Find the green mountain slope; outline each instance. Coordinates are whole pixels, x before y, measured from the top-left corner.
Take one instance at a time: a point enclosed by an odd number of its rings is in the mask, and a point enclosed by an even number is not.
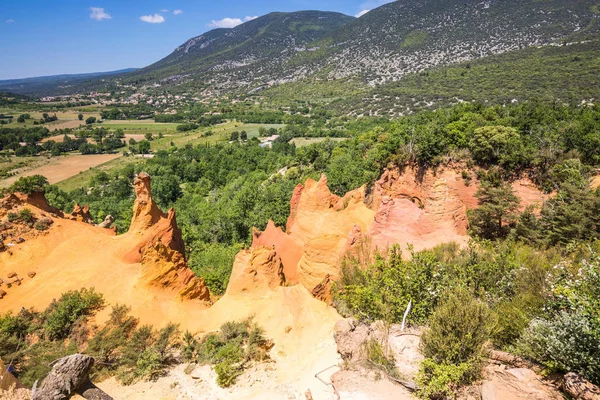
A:
[[[256,95],[257,99],[268,104],[288,105],[299,99],[313,103],[324,103],[338,114],[357,115],[374,115],[401,116],[424,109],[434,109],[464,102],[475,102],[495,104],[505,104],[533,99],[551,99],[567,103],[584,101],[593,102],[600,98],[600,88],[597,77],[600,72],[600,35],[594,38],[559,46],[532,47],[447,66],[438,66],[422,72],[407,75],[401,80],[371,87],[356,79],[319,80],[314,77],[270,88]]]
[[[231,29],[216,29],[187,41],[167,57],[126,77],[123,82],[141,84],[148,82],[167,84],[195,83],[213,90],[250,85],[255,81],[263,82],[277,76],[286,75],[282,63],[298,51],[305,48],[306,43],[317,41],[338,28],[355,19],[339,13],[314,11],[301,11],[290,13],[271,13],[250,21]],[[204,85],[207,81],[211,85]]]
[[[574,36],[594,35],[600,28],[598,21],[600,10],[595,0],[443,0],[399,0],[380,7],[357,19],[340,14],[311,11],[292,13],[272,13],[231,29],[218,29],[189,40],[164,59],[129,76],[123,83],[143,84],[177,85],[212,95],[233,92],[254,92],[275,85],[299,80],[312,76],[324,80],[357,79],[371,86],[397,81],[408,75],[443,65],[448,65],[490,56],[533,46],[540,46],[568,40]]]
[[[401,80],[372,88],[366,88],[349,96],[339,96],[330,106],[342,114],[361,115],[379,115],[400,116],[423,109],[433,109],[447,106],[461,102],[475,102],[495,104],[505,104],[537,98],[558,100],[565,103],[586,101],[593,102],[600,98],[600,88],[597,77],[600,71],[600,38],[563,46],[547,46],[539,48],[534,47],[448,66],[438,67],[419,73],[408,75]],[[279,88],[276,96],[280,96],[285,85]]]
[[[540,0],[399,0],[378,8],[338,30],[314,46],[323,54],[313,61],[311,55],[299,53],[295,61],[301,64],[312,64],[312,69],[326,72],[325,76],[331,80],[351,76],[360,76],[366,83],[373,85],[398,80],[409,74],[423,71],[432,67],[466,61],[527,47],[545,45],[563,40],[575,34],[579,35],[596,33],[600,28],[598,21],[600,14],[596,1]]]

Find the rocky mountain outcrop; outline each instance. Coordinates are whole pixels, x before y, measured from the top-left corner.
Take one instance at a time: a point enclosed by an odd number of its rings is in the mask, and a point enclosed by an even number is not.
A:
[[[117,85],[142,85],[146,88],[188,85],[205,88],[203,95],[209,96],[235,92],[254,93],[275,85],[312,78],[324,81],[351,78],[372,86],[398,81],[409,74],[419,73],[437,66],[467,61],[533,46],[555,45],[574,37],[597,34],[597,9],[592,1],[547,0],[543,2],[531,0],[473,1],[398,0],[384,4],[357,18],[337,13],[314,11],[302,11],[290,13],[272,13],[250,20],[231,29],[214,29],[188,40],[166,57],[147,67],[111,80],[105,78],[97,81],[96,88],[112,81]]]
[[[188,268],[181,231],[177,226],[174,209],[164,214],[152,198],[149,174],[141,173],[135,180],[136,198],[130,231],[123,235],[116,236],[116,231],[88,223],[91,218],[89,207],[76,205],[73,214],[65,216],[48,205],[42,193],[34,197],[17,194],[10,194],[0,201],[0,220],[10,212],[17,214],[24,208],[30,208],[34,221],[46,221],[47,230],[33,229],[23,221],[0,221],[0,237],[5,251],[0,251],[0,274],[7,282],[0,281],[0,292],[3,304],[18,309],[26,304],[36,305],[57,297],[64,291],[93,286],[113,303],[120,303],[128,299],[133,303],[144,304],[146,296],[151,295],[155,298],[199,301],[204,305],[210,304],[210,295],[204,280],[198,277]]]
[[[370,253],[376,249],[383,251],[396,243],[404,249],[410,244],[417,251],[432,248],[442,243],[455,242],[463,246],[469,241],[467,211],[477,207],[476,192],[480,184],[475,178],[469,182],[462,178],[462,168],[445,167],[435,171],[422,171],[411,168],[386,170],[367,196],[365,186],[352,191],[342,197],[332,194],[327,184],[327,179],[324,174],[318,182],[310,179],[295,188],[290,204],[290,215],[286,225],[286,231],[269,222],[264,232],[254,230],[252,249],[263,247],[273,248],[280,257],[286,279],[289,284],[299,283],[319,298],[329,301],[326,288],[330,281],[338,279],[340,262],[349,250],[368,244]],[[542,203],[546,197],[528,180],[522,179],[513,183],[514,192],[521,198],[521,207]],[[405,257],[411,256],[405,251]]]
[[[181,253],[168,247],[161,243],[159,239],[155,244],[150,247],[144,252],[142,260],[142,280],[146,285],[159,288],[166,291],[175,291],[179,299],[197,299],[205,301],[210,301],[210,293],[203,279],[196,276],[188,267]]]
[[[128,234],[139,238],[138,243],[132,251],[128,253],[127,258],[132,261],[137,262],[141,261],[143,254],[148,247],[159,241],[164,245],[179,252],[185,257],[185,246],[182,237],[181,231],[177,226],[175,210],[170,208],[167,213],[163,213],[152,198],[151,191],[151,176],[142,171],[134,180],[134,186],[136,197],[133,209],[133,215]]]

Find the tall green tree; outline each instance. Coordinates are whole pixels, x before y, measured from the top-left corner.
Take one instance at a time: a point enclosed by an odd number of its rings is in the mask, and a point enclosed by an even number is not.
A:
[[[478,199],[479,207],[469,213],[471,229],[476,236],[487,239],[495,239],[505,237],[509,231],[511,225],[515,223],[517,219],[517,210],[520,203],[519,198],[515,195],[511,185],[505,182],[492,182],[488,180],[483,180],[480,187],[475,195]]]

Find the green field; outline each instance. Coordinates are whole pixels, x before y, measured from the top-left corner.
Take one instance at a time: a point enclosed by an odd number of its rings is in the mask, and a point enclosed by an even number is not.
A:
[[[310,145],[316,143],[325,142],[323,141],[329,140],[337,142],[346,140],[349,138],[337,138],[323,137],[309,138],[305,138],[299,137],[301,138],[296,138],[292,139],[290,143],[294,143],[296,147],[302,147]]]
[[[177,132],[176,127],[180,124],[176,123],[157,123],[152,120],[139,121],[137,120],[128,121],[108,120],[100,124],[94,124],[94,126],[103,127],[114,130],[121,129],[127,134],[144,134],[149,133],[156,134],[160,133],[167,134],[172,134]]]
[[[270,124],[245,124],[238,122],[228,122],[207,128],[200,128],[196,130],[187,132],[172,132],[160,139],[157,138],[151,141],[151,148],[153,152],[160,150],[165,150],[170,148],[174,145],[178,147],[182,147],[188,144],[194,146],[204,144],[215,144],[221,141],[228,141],[231,132],[244,130],[248,133],[248,137],[257,137],[259,128],[263,126],[268,129],[271,128],[279,128],[284,125]],[[119,158],[79,173],[68,179],[62,181],[57,184],[61,189],[68,191],[82,187],[86,187],[91,177],[101,171],[109,172],[120,169],[126,165],[140,163],[144,162],[144,158],[133,156]],[[114,121],[120,123],[108,124],[112,128],[116,126],[130,126],[135,127],[142,126],[148,128],[145,132],[159,133],[161,132],[152,130],[165,125],[178,125],[149,122],[131,121],[131,123],[120,121]],[[203,134],[209,130],[214,133],[210,136],[203,136]],[[130,131],[126,131],[126,134],[134,134]]]

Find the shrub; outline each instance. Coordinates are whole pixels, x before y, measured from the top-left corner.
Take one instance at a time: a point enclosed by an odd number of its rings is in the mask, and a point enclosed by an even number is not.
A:
[[[410,261],[403,260],[401,249],[397,246],[393,246],[388,253],[387,258],[377,256],[372,264],[365,269],[361,266],[362,262],[347,258],[342,265],[342,276],[334,291],[334,299],[340,309],[346,309],[353,315],[362,320],[374,321],[381,319],[391,322],[401,322],[408,303],[412,300],[411,322],[421,323],[426,321],[437,303],[442,288],[448,285],[446,271],[433,252],[412,252],[412,257]]]
[[[426,358],[422,363],[417,379],[420,388],[419,395],[425,398],[442,398],[453,397],[453,393],[458,387],[470,383],[478,374],[480,367],[480,359],[484,352],[484,345],[488,341],[494,325],[492,315],[486,304],[479,301],[468,291],[459,287],[450,293],[446,300],[440,303],[431,317],[430,326],[423,334],[421,340],[421,351]]]
[[[197,348],[199,344],[195,337],[188,331],[184,332],[183,340],[182,355],[184,360],[187,362],[192,362],[195,358],[195,353]]]
[[[235,383],[237,377],[243,373],[243,369],[240,364],[228,359],[215,365],[214,369],[217,375],[217,384],[222,387],[228,387]]]
[[[7,214],[7,218],[8,222],[14,222],[18,220],[19,218],[18,214],[14,212],[8,212]]]
[[[27,223],[29,223],[33,222],[34,218],[34,216],[32,212],[29,208],[23,208],[23,209],[19,211],[19,219]]]
[[[439,363],[459,364],[476,360],[483,354],[483,346],[489,339],[494,326],[494,319],[487,305],[474,297],[471,293],[464,289],[459,288],[451,292],[447,299],[436,308],[430,320],[430,326],[424,333],[421,340],[421,350],[425,357],[434,360]]]
[[[188,331],[184,336],[183,356],[188,362],[195,361],[199,363],[212,365],[217,375],[217,383],[222,387],[227,387],[233,384],[249,363],[253,361],[264,361],[269,358],[268,354],[269,346],[263,330],[249,319],[239,322],[227,322],[222,325],[219,333],[212,333],[204,337],[199,344]]]
[[[385,344],[380,343],[377,339],[370,338],[361,345],[361,354],[365,361],[368,368],[383,372],[383,373],[394,378],[399,378],[399,374],[395,366],[395,361],[393,356],[389,350],[387,343]]]
[[[34,224],[34,228],[39,231],[44,231],[50,228],[51,222],[47,219],[43,219],[38,221]]]
[[[79,291],[70,291],[63,294],[59,300],[54,300],[46,310],[45,313],[44,331],[49,340],[55,340],[65,339],[69,334],[74,323],[80,319],[91,316],[104,307],[105,303],[102,295],[98,293],[93,289],[88,289],[84,288]]]
[[[473,374],[473,365],[470,363],[461,363],[457,365],[444,363],[439,363],[427,357],[422,363],[416,378],[416,382],[419,388],[417,393],[419,397],[426,399],[439,399],[454,398],[454,394],[457,389],[471,381]]]
[[[517,352],[526,357],[540,362],[553,372],[576,372],[595,384],[600,384],[600,329],[600,325],[581,312],[569,313],[563,311],[557,316],[550,320],[540,319],[533,320],[518,342],[516,348]]]
[[[41,175],[32,175],[34,176],[23,177],[19,178],[16,182],[12,184],[8,189],[12,192],[18,192],[30,195],[30,194],[38,192],[44,193],[45,187],[49,184],[47,178]]]

